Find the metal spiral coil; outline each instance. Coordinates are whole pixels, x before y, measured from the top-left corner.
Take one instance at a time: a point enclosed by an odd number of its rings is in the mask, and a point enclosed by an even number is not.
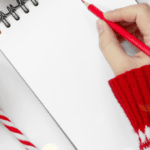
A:
[[[16,0],[16,1],[18,5],[16,6],[12,6],[10,3],[9,6],[7,6],[8,13],[6,14],[1,11],[0,12],[0,22],[1,20],[8,29],[10,26],[11,26],[9,22],[8,22],[6,18],[10,15],[12,15],[15,20],[19,20],[20,18],[16,13],[16,11],[18,7],[22,9],[25,13],[29,13],[29,11],[27,7],[25,5],[26,1],[25,3],[25,0]],[[38,6],[39,2],[38,4],[37,0],[31,0],[31,2],[32,2],[34,6]]]

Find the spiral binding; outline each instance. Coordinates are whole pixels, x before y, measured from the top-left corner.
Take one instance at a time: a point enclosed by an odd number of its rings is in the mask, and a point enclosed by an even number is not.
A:
[[[10,15],[12,15],[13,16],[15,20],[19,20],[20,18],[16,13],[16,11],[18,7],[22,8],[22,9],[25,13],[29,13],[29,11],[27,7],[26,9],[25,2],[27,0],[16,0],[16,1],[18,5],[16,6],[12,6],[10,3],[8,7],[7,5],[8,13],[6,14],[1,11],[0,12],[0,21],[2,21],[8,29],[10,26],[11,26],[9,22],[8,22],[6,18]],[[32,2],[34,6],[38,6],[38,2],[35,0],[31,0],[31,2]]]

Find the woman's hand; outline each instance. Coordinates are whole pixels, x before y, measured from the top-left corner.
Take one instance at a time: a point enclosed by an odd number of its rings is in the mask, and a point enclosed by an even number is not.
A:
[[[132,44],[129,42],[132,46],[136,48],[137,53],[133,56],[129,56],[125,51],[121,44],[125,39],[120,35],[111,29],[111,27],[103,20],[99,19],[98,21],[97,19],[97,27],[98,25],[99,29],[103,28],[102,32],[99,32],[99,45],[106,59],[110,65],[115,75],[116,76],[131,70],[135,68],[140,68],[141,66],[148,65],[150,64],[150,57],[147,55],[142,51],[137,48]],[[106,19],[113,22],[116,22],[145,44],[150,47],[150,6],[146,3],[142,3],[140,4],[133,5],[126,7],[122,8],[113,10],[114,11],[107,12],[103,14]],[[102,28],[98,23],[99,22],[101,22],[102,26]]]

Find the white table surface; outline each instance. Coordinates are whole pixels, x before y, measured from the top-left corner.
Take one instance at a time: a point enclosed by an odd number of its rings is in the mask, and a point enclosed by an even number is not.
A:
[[[75,145],[80,150],[102,149],[109,150],[121,150],[127,147],[132,147],[138,150],[138,137],[133,133],[133,129],[129,121],[114,96],[107,81],[115,77],[108,63],[99,48],[99,41],[96,26],[96,22],[98,18],[88,11],[81,1],[73,1],[67,0],[61,1],[39,0],[39,6],[35,7],[29,2],[26,4],[30,11],[30,14],[25,14],[21,9],[17,11],[21,19],[19,21],[15,21],[11,15],[8,19],[12,26],[8,29],[1,23],[0,28],[2,32],[0,36],[0,48],[22,77],[27,83],[46,108],[59,124]],[[137,4],[134,0],[108,0],[106,1],[94,0],[90,2],[105,12],[109,10]],[[36,143],[38,147],[44,146],[43,137],[35,136],[38,132],[38,124],[36,124],[37,127],[31,135],[31,128],[19,120],[16,113],[16,117],[13,117],[15,123],[19,125],[22,129],[27,128],[23,131],[32,138],[29,138]],[[20,114],[24,117],[28,112]],[[29,124],[34,125],[34,122],[30,121]],[[12,110],[18,107],[13,105]],[[42,132],[47,132],[46,127]],[[25,103],[22,107],[27,108]],[[53,141],[49,140],[49,144]],[[29,105],[34,105],[33,103]]]

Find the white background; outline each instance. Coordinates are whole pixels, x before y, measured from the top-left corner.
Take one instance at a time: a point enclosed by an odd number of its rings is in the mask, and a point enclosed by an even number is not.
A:
[[[96,22],[98,18],[88,11],[81,1],[73,1],[69,0],[57,1],[44,0],[39,2],[39,6],[35,7],[28,1],[27,6],[30,10],[30,14],[25,14],[21,9],[17,11],[21,19],[19,21],[15,21],[11,15],[8,19],[12,26],[8,29],[1,23],[0,26],[2,33],[0,36],[0,48],[43,104],[50,113],[56,120],[78,149],[81,150],[101,149],[106,150],[121,150],[127,147],[131,147],[138,149],[139,143],[137,135],[133,131],[133,129],[129,121],[114,96],[108,84],[108,80],[114,78],[113,72],[99,48],[99,41],[96,26]],[[43,127],[39,124],[31,120],[20,121],[20,119],[29,117],[32,109],[38,112],[43,112],[43,108],[31,100],[30,106],[26,104],[10,105],[6,108],[5,103],[3,106],[7,111],[6,113],[11,116],[13,120],[24,132],[37,147],[41,148],[48,143],[52,143],[52,140],[44,138],[40,134],[47,136],[51,133],[46,134],[46,131],[51,130],[49,125],[49,129],[46,128],[46,117],[43,123]],[[104,12],[110,10],[127,6],[134,4],[138,4],[133,0],[108,0],[106,1],[94,0],[88,2],[93,4]],[[33,114],[40,120],[46,116],[46,115]],[[60,150],[64,150],[59,145],[59,143],[53,143],[57,145]],[[39,131],[39,126],[44,130]],[[18,109],[18,106],[22,108],[22,110]],[[70,148],[66,148],[65,150],[70,150]],[[16,112],[20,110],[21,112]]]

